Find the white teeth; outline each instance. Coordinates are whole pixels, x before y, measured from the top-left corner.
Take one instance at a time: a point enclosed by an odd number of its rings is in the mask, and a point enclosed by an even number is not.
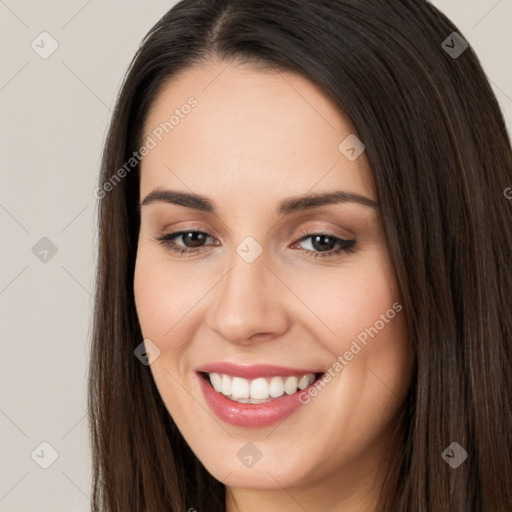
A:
[[[296,377],[291,376],[286,379],[284,386],[284,390],[288,395],[295,393],[297,390],[298,385],[298,381],[297,377]]]
[[[301,390],[305,389],[310,383],[308,375],[305,375],[301,377],[298,382],[298,388]]]
[[[221,393],[227,396],[231,395],[232,389],[232,379],[226,375],[222,375],[221,388]]]
[[[264,378],[257,378],[251,382],[250,387],[250,397],[254,399],[267,399],[269,396],[269,385]]]
[[[231,395],[233,399],[238,399],[249,399],[249,381],[242,378],[236,377],[232,379]]]
[[[222,388],[222,380],[221,376],[217,373],[212,373],[208,376],[210,376],[210,380],[212,384],[212,385],[217,392],[221,392]]]
[[[250,403],[254,404],[267,402],[274,398],[279,398],[285,394],[290,395],[304,389],[314,382],[315,378],[315,374],[308,374],[300,376],[279,377],[265,378],[262,377],[252,380],[215,373],[209,373],[209,379],[214,389],[232,400],[244,403]]]
[[[247,403],[256,404],[265,403],[269,401],[270,400],[260,399],[254,399],[250,398],[246,399],[242,398],[238,399],[235,400],[235,399],[231,397],[227,397],[229,398],[240,403]]]
[[[283,378],[279,377],[273,377],[270,381],[270,387],[269,391],[270,397],[279,397],[283,395],[284,393],[284,385]]]

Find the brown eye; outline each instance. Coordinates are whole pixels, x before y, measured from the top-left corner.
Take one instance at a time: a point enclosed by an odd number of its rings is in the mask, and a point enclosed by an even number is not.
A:
[[[190,230],[191,231],[181,231],[173,233],[165,234],[158,238],[157,239],[163,246],[179,253],[196,252],[198,248],[202,247],[208,238],[212,238],[208,233]],[[175,240],[181,240],[184,245],[175,243]]]
[[[327,257],[336,255],[342,252],[353,252],[355,249],[356,240],[348,240],[333,236],[327,233],[308,233],[300,239],[297,243],[298,244],[306,240],[310,240],[309,244],[310,248],[303,248],[311,257]]]

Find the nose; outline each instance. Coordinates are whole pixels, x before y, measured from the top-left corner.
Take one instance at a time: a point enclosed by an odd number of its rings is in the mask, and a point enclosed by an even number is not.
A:
[[[266,259],[262,255],[250,264],[235,253],[230,268],[225,277],[213,290],[213,298],[206,317],[210,328],[228,342],[236,345],[247,346],[259,342],[267,341],[279,337],[285,333],[289,326],[289,319],[285,305],[286,295],[283,285],[266,264]]]

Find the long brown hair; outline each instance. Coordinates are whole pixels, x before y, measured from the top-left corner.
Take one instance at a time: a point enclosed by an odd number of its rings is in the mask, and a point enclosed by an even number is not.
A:
[[[133,280],[139,225],[139,168],[130,159],[141,143],[141,129],[150,106],[163,83],[184,70],[216,56],[233,63],[246,62],[298,72],[317,84],[351,121],[364,145],[376,186],[388,247],[400,288],[415,360],[412,382],[403,411],[401,446],[382,492],[379,510],[398,512],[510,512],[512,508],[512,305],[512,203],[505,191],[512,186],[512,154],[510,140],[496,99],[471,45],[458,56],[448,48],[463,50],[465,44],[452,33],[461,31],[426,0],[183,0],[171,9],[146,35],[130,66],[119,95],[107,137],[97,192],[99,241],[95,309],[88,392],[93,469],[92,511],[111,512],[217,511],[225,510],[225,487],[209,474],[187,445],[162,402],[148,367],[132,355],[142,338],[134,301]],[[455,469],[441,455],[455,441],[469,454],[467,460]]]

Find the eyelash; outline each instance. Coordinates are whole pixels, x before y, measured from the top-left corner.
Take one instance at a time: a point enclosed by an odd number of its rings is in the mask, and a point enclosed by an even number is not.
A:
[[[339,247],[336,250],[332,249],[328,251],[313,251],[306,249],[300,249],[301,251],[306,252],[307,256],[315,258],[323,258],[335,256],[343,252],[347,253],[351,253],[355,251],[356,240],[343,239],[327,233],[311,232],[304,232],[299,235],[301,237],[294,244],[315,236],[324,236],[333,239]],[[185,230],[164,234],[156,239],[160,244],[176,253],[182,254],[186,253],[187,254],[197,253],[201,248],[190,248],[177,246],[173,243],[173,239],[177,238],[182,235],[190,233],[199,233],[211,238],[214,238],[206,232],[195,230]]]

